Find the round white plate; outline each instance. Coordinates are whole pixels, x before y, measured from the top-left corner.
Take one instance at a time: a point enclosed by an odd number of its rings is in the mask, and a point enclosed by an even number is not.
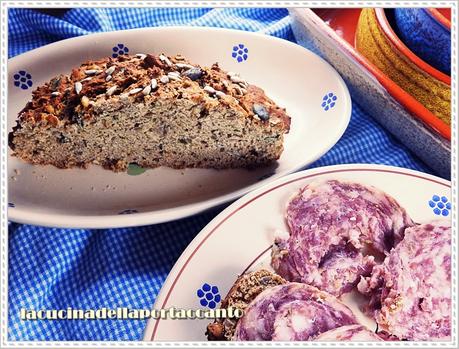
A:
[[[206,284],[212,287],[216,287],[214,299],[216,305],[227,293],[238,276],[248,270],[257,270],[262,267],[270,269],[270,249],[275,231],[288,231],[284,218],[284,210],[289,199],[301,188],[313,180],[326,179],[346,180],[374,186],[394,197],[415,221],[420,223],[439,218],[450,219],[450,209],[444,208],[444,215],[435,213],[436,207],[429,201],[451,200],[450,182],[437,177],[414,171],[395,167],[361,164],[363,165],[345,165],[325,167],[299,172],[275,181],[246,195],[228,207],[206,226],[189,245],[172,269],[155,302],[154,309],[175,307],[186,309],[204,308],[196,292]],[[212,321],[202,320],[158,320],[150,319],[144,333],[144,340],[195,341],[206,340],[205,334],[206,325]],[[371,329],[375,329],[375,323],[358,309],[363,299],[354,294],[348,294],[342,299],[354,312],[359,319]]]
[[[34,50],[9,60],[8,69],[8,132],[14,126],[17,115],[30,98],[33,89],[60,73],[69,73],[72,68],[89,59],[126,53],[165,53],[169,55],[182,54],[195,63],[208,66],[218,61],[225,70],[239,72],[246,80],[263,88],[278,105],[285,107],[292,120],[290,134],[286,136],[284,153],[274,166],[253,170],[227,170],[197,169],[175,170],[167,168],[150,169],[139,175],[115,173],[94,165],[87,169],[60,170],[51,166],[31,166],[14,157],[8,157],[9,195],[9,218],[14,221],[42,225],[68,227],[118,227],[158,223],[187,216],[234,199],[270,180],[301,169],[320,157],[336,143],[348,125],[351,112],[351,100],[344,82],[331,66],[314,54],[298,45],[270,36],[226,29],[175,27],[141,29],[95,34],[62,41]]]

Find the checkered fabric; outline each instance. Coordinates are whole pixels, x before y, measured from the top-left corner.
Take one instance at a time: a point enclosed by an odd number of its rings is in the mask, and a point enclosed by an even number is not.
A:
[[[130,320],[76,321],[19,321],[20,309],[65,309],[69,307],[81,309],[128,307],[139,309],[151,307],[169,271],[184,249],[197,233],[219,212],[221,207],[193,217],[162,224],[142,227],[100,230],[84,230],[54,229],[9,223],[9,322],[8,331],[10,340],[140,340],[146,322]],[[177,25],[214,26],[257,31],[294,41],[286,9],[90,9],[83,8],[70,10],[64,13],[45,13],[34,10],[12,9],[9,13],[9,53],[10,57],[51,42],[76,36],[98,32],[140,27]],[[339,143],[311,167],[348,163],[371,163],[395,165],[428,172],[426,167],[360,109],[358,105],[354,104],[350,125]]]

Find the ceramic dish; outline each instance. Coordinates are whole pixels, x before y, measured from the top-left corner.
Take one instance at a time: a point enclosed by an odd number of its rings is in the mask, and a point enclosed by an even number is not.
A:
[[[437,174],[445,178],[450,178],[451,154],[450,143],[451,129],[442,121],[398,85],[355,49],[355,33],[361,9],[314,9],[289,9],[292,19],[292,29],[298,42],[325,58],[339,72],[346,82],[355,100],[376,120],[387,130],[431,167]]]
[[[268,96],[284,107],[292,118],[291,129],[285,140],[285,149],[279,161],[270,167],[253,170],[230,170],[220,171],[205,169],[176,170],[161,168],[146,170],[132,168],[126,173],[115,173],[93,165],[88,170],[78,169],[62,170],[49,166],[31,166],[14,157],[8,157],[9,198],[9,218],[16,222],[63,227],[118,227],[158,223],[187,216],[234,199],[270,180],[298,170],[313,162],[331,148],[339,139],[348,125],[351,112],[351,101],[345,83],[332,67],[312,52],[290,42],[264,35],[224,29],[168,27],[132,30],[97,34],[61,41],[29,52],[9,60],[8,131],[12,128],[18,113],[28,101],[34,88],[58,74],[67,72],[87,59],[128,53],[149,52],[163,52],[170,55],[180,53],[199,64],[208,66],[218,61],[223,69],[238,72],[248,81],[264,88]],[[249,50],[245,58],[232,54],[235,46],[242,45]],[[15,86],[16,75],[24,76],[25,82]]]
[[[449,75],[451,66],[451,9],[445,8],[440,9],[430,8],[396,8],[393,10],[396,27],[394,28],[402,41],[417,55],[426,62],[445,73]]]
[[[422,223],[439,217],[429,203],[434,195],[451,200],[450,182],[427,174],[401,168],[372,165],[340,165],[308,170],[290,175],[269,184],[248,194],[227,208],[205,227],[190,244],[174,266],[156,300],[154,309],[174,307],[189,309],[201,308],[198,290],[206,284],[212,287],[216,286],[214,300],[217,304],[227,293],[238,275],[248,271],[257,270],[262,267],[270,269],[270,250],[275,232],[287,230],[284,216],[286,203],[302,187],[314,180],[331,179],[346,180],[374,186],[395,198],[407,211],[414,221]],[[206,341],[204,333],[208,320],[158,320],[150,319],[143,336],[145,340]],[[354,294],[348,294],[342,299],[369,329],[376,329],[375,323],[358,309],[361,299]],[[448,219],[451,215],[449,210],[443,214],[443,219]]]
[[[428,64],[413,53],[398,37],[392,27],[394,14],[392,10],[366,8],[361,11],[356,33],[356,48],[360,52],[403,89],[408,92],[445,123],[449,128],[451,121],[451,78]]]

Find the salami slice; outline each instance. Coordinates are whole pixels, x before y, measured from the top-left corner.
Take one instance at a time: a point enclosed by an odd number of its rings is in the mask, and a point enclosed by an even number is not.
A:
[[[272,253],[272,265],[279,275],[290,281],[307,283],[337,296],[349,291],[357,284],[361,276],[369,275],[379,256],[382,262],[385,254],[401,241],[405,228],[414,224],[403,208],[390,196],[375,188],[354,183],[329,180],[307,184],[289,203],[286,212],[286,219],[289,229],[287,236],[276,237]]]
[[[375,318],[381,329],[403,340],[447,340],[451,334],[451,223],[447,221],[437,221],[430,223],[416,226],[406,229],[403,241],[398,244],[382,264],[375,267],[371,277],[363,278],[358,285],[358,290],[371,297],[371,305]]]
[[[255,298],[245,310],[244,316],[238,322],[233,340],[246,341],[303,341],[310,340],[327,331],[345,325],[356,324],[357,320],[350,309],[333,296],[312,286],[299,283],[289,283],[266,289]]]

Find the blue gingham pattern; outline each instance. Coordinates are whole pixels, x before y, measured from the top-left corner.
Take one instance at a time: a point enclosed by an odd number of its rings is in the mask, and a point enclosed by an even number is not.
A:
[[[8,331],[10,340],[140,340],[146,321],[126,320],[80,321],[19,321],[20,309],[65,309],[69,307],[80,309],[116,308],[124,306],[139,309],[151,307],[169,271],[186,246],[193,238],[222,208],[218,208],[196,216],[172,222],[145,227],[99,230],[84,230],[54,229],[9,223],[9,320]],[[98,32],[140,27],[175,25],[213,26],[257,31],[294,41],[286,9],[81,9],[71,10],[57,17],[32,10],[12,9],[9,13],[9,53],[10,57],[57,40]],[[354,104],[350,125],[337,145],[311,167],[348,163],[372,163],[393,165],[429,172],[426,167],[360,109],[358,105]]]

